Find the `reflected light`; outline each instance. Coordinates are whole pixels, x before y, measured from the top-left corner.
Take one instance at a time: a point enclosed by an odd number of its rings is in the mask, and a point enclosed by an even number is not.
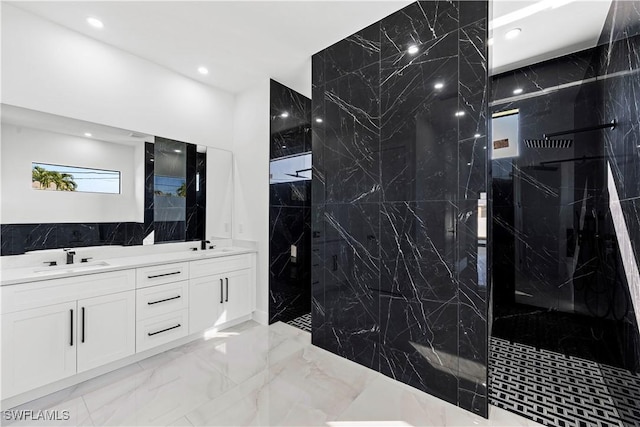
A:
[[[226,338],[238,335],[240,333],[236,332],[232,332],[218,331],[218,330],[214,328],[212,329],[206,330],[203,335],[204,340],[208,340],[216,338]]]
[[[87,23],[93,27],[95,28],[102,29],[104,26],[103,22],[98,19],[93,17],[89,17],[88,19],[87,17]]]
[[[505,38],[509,40],[514,39],[519,36],[522,30],[519,28],[515,28],[509,31],[505,34]]]
[[[456,117],[460,117],[465,115],[465,112],[463,111],[457,111],[455,114]]]
[[[407,427],[405,426],[413,427],[413,425],[408,423],[404,421],[329,421],[325,423],[332,427]]]
[[[417,46],[413,45],[412,45],[408,47],[407,52],[412,55],[418,53],[419,49]]]
[[[323,121],[323,119],[321,118],[317,118],[314,120],[318,123],[322,123]]]
[[[521,88],[517,88],[513,90],[513,94],[516,95],[523,93],[523,89]]]
[[[444,83],[440,82],[439,82],[435,84],[434,83],[434,88],[438,90],[442,89],[444,87]]]
[[[477,133],[475,135],[474,133],[474,138],[480,138],[481,136],[481,134]]]
[[[84,134],[85,137],[92,137],[92,133],[86,132]]]
[[[289,113],[288,112],[284,112],[280,114],[280,116],[281,118],[285,118],[289,117]]]

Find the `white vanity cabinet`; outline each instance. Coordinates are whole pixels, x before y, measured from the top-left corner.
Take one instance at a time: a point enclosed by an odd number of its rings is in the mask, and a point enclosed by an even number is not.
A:
[[[2,315],[2,391],[4,397],[14,395],[67,377],[76,373],[76,302],[63,303]]]
[[[133,326],[135,322],[135,291],[129,291],[81,300],[77,301],[77,372],[83,372],[129,356],[135,353],[135,331]]]
[[[229,322],[250,314],[253,310],[254,264],[251,254],[208,259],[191,262],[189,286],[189,316],[190,334]]]
[[[131,355],[135,353],[135,290],[135,277],[133,269],[123,271],[79,276],[62,279],[55,279],[2,287],[2,387],[3,397],[15,395]]]
[[[189,296],[188,278],[189,274],[189,262],[180,262],[139,268],[137,269],[136,296],[137,303],[136,316],[136,347],[138,353],[186,336],[189,330]]]
[[[235,251],[229,249],[218,252],[197,254],[199,258],[154,265],[140,264],[119,270],[48,279],[38,275],[28,281],[0,286],[1,356],[1,385],[3,405],[14,406],[114,369],[195,339],[205,330],[214,327],[220,329],[248,319],[255,309],[256,257],[254,253],[238,253],[220,256],[220,252]]]

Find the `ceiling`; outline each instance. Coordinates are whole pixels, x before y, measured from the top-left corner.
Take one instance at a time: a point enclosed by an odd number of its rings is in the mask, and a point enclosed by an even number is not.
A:
[[[405,0],[387,1],[237,1],[41,1],[8,3],[63,26],[114,46],[206,84],[234,92],[242,91],[258,80],[267,76],[286,82],[290,79],[298,80],[303,73],[309,74],[309,60],[311,55],[411,3]],[[493,43],[491,55],[493,74],[596,45],[611,0],[578,1],[567,4],[567,0],[517,1],[494,0],[492,19],[514,17],[513,13],[531,12],[531,5],[536,13],[493,29]],[[517,39],[506,41],[503,33],[515,27],[522,28],[522,33]],[[104,24],[104,28],[96,29],[86,24],[86,17],[98,17]],[[196,71],[199,66],[208,67],[209,75],[202,75]],[[551,9],[550,3],[565,5]],[[579,25],[575,24],[575,16],[580,16]]]
[[[490,50],[490,57],[492,74],[496,74],[596,46],[611,4],[611,0],[580,0],[576,1],[560,0],[513,1],[495,0],[492,6],[492,25],[490,25],[490,37],[494,40]],[[521,28],[521,34],[514,39],[507,40],[504,34],[515,28]]]
[[[92,139],[132,146],[136,146],[145,141],[154,142],[154,136],[112,127],[42,112],[9,105],[1,104],[1,118],[2,124],[10,124],[19,127],[24,127],[79,137],[83,138],[87,138],[86,133],[90,133]]]

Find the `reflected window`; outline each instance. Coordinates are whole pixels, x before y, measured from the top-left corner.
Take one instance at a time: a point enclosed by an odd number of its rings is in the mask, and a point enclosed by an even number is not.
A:
[[[77,192],[121,194],[121,173],[118,171],[96,169],[32,162],[32,188],[39,190]]]
[[[288,182],[305,181],[311,180],[312,176],[312,153],[303,153],[303,154],[286,157],[283,157],[275,159],[270,162],[270,184],[284,183]]]

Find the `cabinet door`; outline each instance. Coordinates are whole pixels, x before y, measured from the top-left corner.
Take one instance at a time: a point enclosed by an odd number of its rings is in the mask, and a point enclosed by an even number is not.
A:
[[[76,374],[77,320],[76,301],[2,315],[2,386],[3,398],[9,397],[70,376]]]
[[[211,327],[219,323],[219,319],[224,302],[224,275],[214,275],[189,280],[189,333],[201,331]]]
[[[251,286],[250,274],[251,270],[247,269],[225,274],[225,306],[224,321],[230,321],[251,313],[251,302],[250,284]]]
[[[77,361],[78,372],[82,372],[134,354],[135,350],[135,291],[129,291],[109,295],[86,299],[78,301],[78,321],[77,336],[78,340]]]

